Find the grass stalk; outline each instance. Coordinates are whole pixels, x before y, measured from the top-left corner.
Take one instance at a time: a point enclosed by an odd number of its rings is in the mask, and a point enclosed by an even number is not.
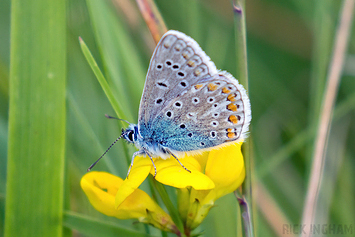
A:
[[[167,28],[161,15],[158,9],[153,0],[136,0],[137,4],[144,19],[153,37],[155,42],[158,43],[161,37],[167,30]]]
[[[94,73],[102,88],[110,102],[110,103],[115,111],[116,114],[119,118],[127,120],[128,119],[126,114],[123,110],[121,105],[120,104],[115,98],[112,91],[105,78],[88,48],[82,38],[79,38],[80,46],[85,57]],[[124,125],[126,124],[122,121],[121,121]]]
[[[14,0],[11,3],[11,38],[10,61],[10,94],[8,148],[7,184],[5,223],[5,236],[62,236],[62,229],[64,178],[65,134],[66,124],[66,107],[65,103],[66,87],[66,6],[65,1],[52,1],[40,0],[36,1]]]
[[[245,0],[234,0],[233,3],[234,20],[235,34],[236,54],[237,62],[237,78],[242,85],[248,90],[248,75],[247,56],[246,33],[245,5]],[[251,148],[250,143],[247,142],[243,144],[243,153],[245,161],[246,177],[240,191],[241,192],[235,192],[240,206],[242,218],[242,223],[244,231],[242,235],[250,237],[254,236],[254,232],[252,204],[252,181],[250,153]],[[240,193],[241,196],[237,196]]]
[[[355,2],[354,0],[344,0],[340,15],[340,19],[336,34],[335,44],[327,78],[327,83],[322,105],[317,133],[316,141],[313,154],[313,161],[306,199],[302,219],[302,223],[308,226],[314,222],[314,213],[317,202],[319,191],[319,187],[322,179],[324,162],[329,130],[331,122],[331,118],[339,85],[350,36],[350,31],[352,24],[353,14]],[[310,236],[311,234],[309,229],[301,236]]]

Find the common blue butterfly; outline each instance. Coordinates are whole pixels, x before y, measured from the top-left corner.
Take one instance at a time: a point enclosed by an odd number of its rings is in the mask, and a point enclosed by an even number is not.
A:
[[[171,155],[188,171],[178,159],[186,153],[207,150],[233,142],[238,142],[246,137],[251,119],[251,111],[249,99],[245,90],[232,75],[226,72],[217,70],[215,65],[200,47],[196,41],[182,33],[175,30],[171,30],[164,34],[157,46],[150,61],[139,109],[138,124],[130,124],[116,141],[122,137],[137,147],[138,151],[133,154],[127,177],[133,164],[135,156],[145,154],[152,160],[156,176],[156,168],[152,159],[154,157],[166,159]]]

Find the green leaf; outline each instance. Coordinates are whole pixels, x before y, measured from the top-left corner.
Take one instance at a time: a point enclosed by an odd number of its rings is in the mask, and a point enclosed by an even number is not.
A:
[[[5,236],[62,236],[62,229],[63,192],[66,116],[65,96],[66,92],[66,1],[52,1],[40,0],[36,1],[12,0],[11,33],[10,89],[9,93],[10,99],[8,145],[8,156],[5,225]]]
[[[80,38],[79,39],[80,45],[83,53],[90,66],[94,73],[101,86],[110,102],[118,117],[120,118],[127,119],[127,117],[123,111],[122,106],[115,98],[112,91],[102,73],[91,53],[84,41]]]

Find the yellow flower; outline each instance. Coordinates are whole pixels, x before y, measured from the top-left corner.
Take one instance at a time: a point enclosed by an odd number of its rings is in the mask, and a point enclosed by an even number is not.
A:
[[[160,208],[157,203],[152,200],[147,193],[139,189],[134,190],[129,197],[126,198],[119,208],[115,208],[115,197],[117,192],[121,187],[123,181],[121,178],[105,172],[91,172],[84,175],[81,180],[81,186],[94,208],[103,214],[121,219],[137,219],[141,222],[150,224],[162,230],[172,232],[178,235],[179,231],[171,219],[171,217]]]
[[[187,231],[195,229],[203,220],[213,206],[216,200],[221,197],[236,190],[242,183],[245,177],[245,171],[244,160],[241,151],[241,147],[242,143],[235,143],[219,149],[213,149],[208,155],[205,167],[205,175],[211,179],[215,185],[215,188],[210,190],[197,190],[194,188],[189,189],[187,188],[179,190],[178,195],[180,215],[185,223],[185,227]],[[202,158],[200,162],[205,162]]]
[[[233,143],[227,146],[197,155],[184,157],[179,160],[192,172],[188,172],[172,157],[166,160],[160,159],[153,159],[157,170],[156,180],[166,185],[172,186],[180,189],[178,193],[179,210],[181,218],[185,222],[185,226],[191,230],[195,228],[202,222],[217,199],[237,189],[243,183],[245,176],[245,170],[243,157],[241,151],[242,142],[238,143]],[[154,168],[150,160],[143,156],[136,156],[134,164],[128,178],[124,180],[116,196],[116,207],[119,207],[129,195],[137,189],[150,173],[154,175]]]
[[[153,159],[157,170],[156,180],[164,184],[178,188],[178,204],[180,216],[184,223],[185,233],[189,233],[199,225],[207,215],[217,199],[237,189],[242,183],[245,177],[245,170],[243,157],[241,151],[242,142],[240,142],[197,155],[187,155],[179,160],[192,172],[188,172],[172,157],[166,160],[160,159]],[[151,160],[144,156],[137,156],[134,161],[129,177],[124,180],[104,172],[91,172],[82,177],[81,184],[82,188],[85,192],[93,206],[102,213],[122,219],[137,218],[140,222],[149,223],[163,230],[172,232],[178,234],[180,233],[168,214],[166,214],[144,191],[137,189],[150,173],[154,175],[155,171],[153,166]]]
[[[163,184],[179,188],[192,187],[197,190],[209,190],[214,188],[215,186],[212,180],[207,176],[201,172],[202,168],[198,160],[191,156],[186,156],[180,159],[184,166],[192,172],[188,172],[172,157],[166,160],[158,158],[153,160],[157,170],[156,180]],[[137,189],[150,173],[154,175],[155,171],[151,161],[145,156],[137,156],[134,161],[134,163],[129,175],[123,182],[116,196],[116,207],[119,207],[129,195]]]

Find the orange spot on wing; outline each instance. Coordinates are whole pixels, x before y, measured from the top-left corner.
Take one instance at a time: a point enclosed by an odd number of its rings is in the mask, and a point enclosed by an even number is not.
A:
[[[194,67],[195,65],[195,63],[191,60],[190,59],[187,63],[188,66],[190,67]]]
[[[227,131],[229,133],[233,131],[233,129],[232,128],[228,128]]]
[[[198,69],[197,69],[194,71],[194,75],[197,76],[201,74],[201,71]]]
[[[233,132],[228,132],[227,135],[228,138],[233,138],[237,135]]]
[[[202,84],[198,84],[196,85],[195,86],[196,91],[197,90],[203,87],[203,85]]]
[[[207,86],[209,91],[215,91],[217,89],[217,85],[216,85],[212,83],[209,83],[211,84],[207,84],[209,85]]]
[[[182,56],[186,59],[188,58],[188,54],[184,52],[183,54],[182,52]]]
[[[232,116],[229,116],[228,120],[234,124],[237,124],[238,122],[238,120],[236,116],[234,115],[230,115]]]
[[[234,102],[232,101],[236,101],[235,96],[235,94],[231,93],[233,94],[229,94],[227,98],[228,100]]]
[[[231,104],[227,105],[227,109],[232,111],[235,112],[237,111],[237,106],[235,104],[229,103]]]
[[[228,94],[226,93],[230,93],[230,89],[229,91],[225,86],[223,89],[222,87],[222,92]]]

